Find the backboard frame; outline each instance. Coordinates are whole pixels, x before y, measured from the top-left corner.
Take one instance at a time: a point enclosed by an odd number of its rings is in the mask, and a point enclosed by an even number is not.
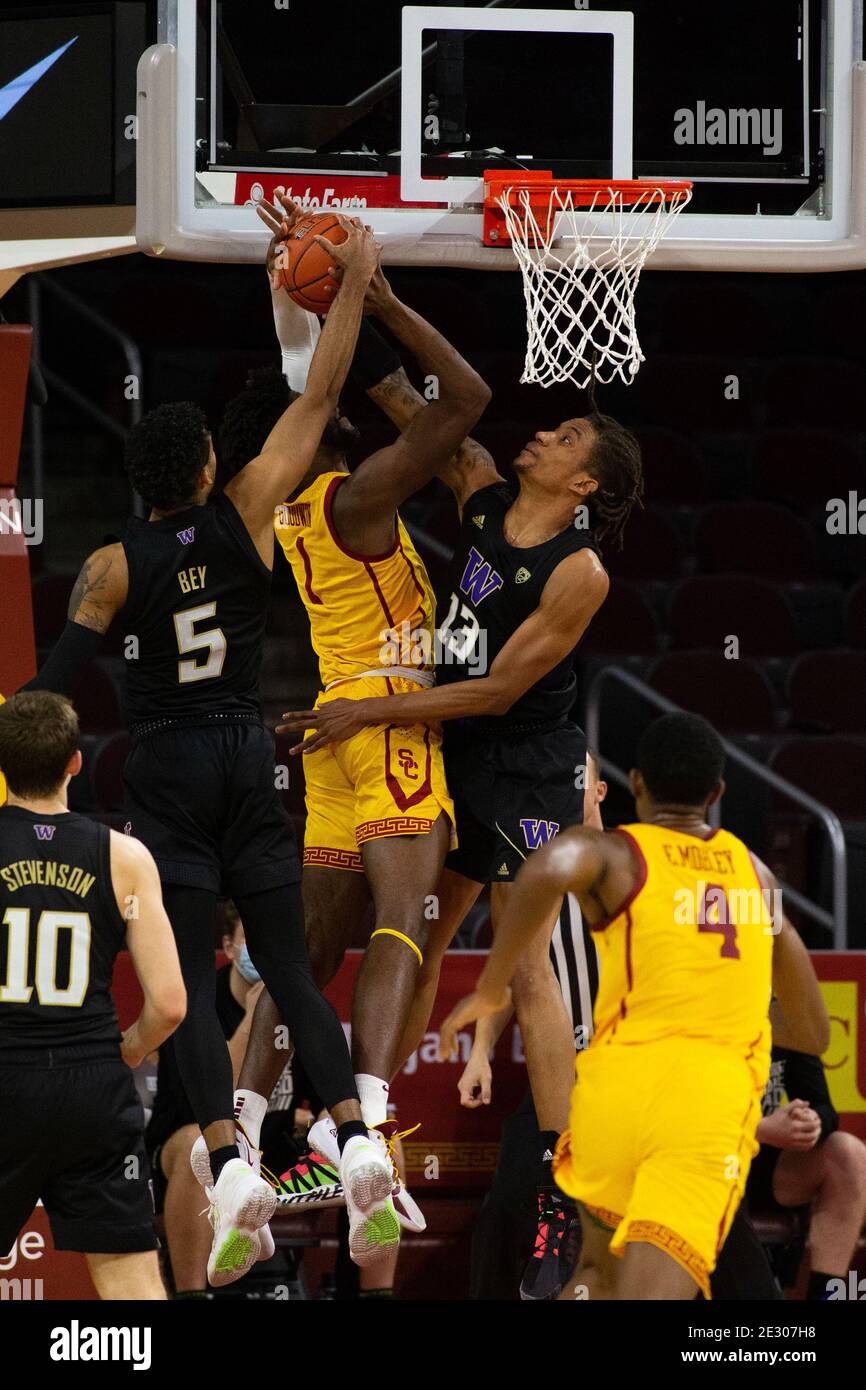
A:
[[[608,11],[552,11],[492,10],[485,8],[454,9],[441,6],[404,6],[402,18],[402,65],[404,76],[401,113],[401,192],[404,200],[444,202],[452,206],[484,203],[484,178],[452,176],[445,180],[423,177],[419,134],[423,120],[421,71],[424,29],[449,30],[483,29],[492,32],[534,32],[609,35],[613,41],[612,180],[624,180],[632,178],[633,122],[634,23],[632,14]],[[410,82],[405,81],[405,74],[413,75]]]
[[[647,269],[822,271],[866,267],[866,64],[857,59],[862,47],[862,0],[828,0],[827,158],[826,216],[803,210],[796,215],[691,214],[681,219],[647,263]],[[196,0],[159,0],[159,41],[141,57],[138,76],[138,135],[137,242],[142,251],[182,259],[242,262],[261,261],[267,239],[251,205],[231,206],[207,195],[207,175],[197,176],[195,167],[196,61]],[[436,181],[420,177],[420,157],[405,168],[401,193],[426,200],[428,207],[364,209],[364,215],[382,241],[385,264],[448,266],[483,269],[517,269],[513,252],[482,246],[482,182],[475,179],[448,179],[460,202],[436,204]],[[479,25],[520,28],[548,13],[556,17],[552,27],[579,32],[585,23],[565,24],[564,20],[592,20],[596,32],[611,33],[611,21],[631,18],[619,12],[458,10],[435,6],[409,6],[403,13],[403,52],[415,61],[424,27]],[[403,134],[420,121],[420,83],[403,111]],[[614,48],[624,61],[628,39],[621,29]],[[629,146],[618,143],[618,160]]]

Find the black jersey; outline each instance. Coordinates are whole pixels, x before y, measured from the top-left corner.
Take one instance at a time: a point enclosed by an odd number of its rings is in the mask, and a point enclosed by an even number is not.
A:
[[[123,943],[125,928],[112,885],[108,828],[74,812],[49,815],[4,805],[0,809],[0,1052],[7,1048],[54,1048],[91,1043],[119,1042],[120,1034],[110,988],[115,958]]]
[[[505,540],[503,524],[516,495],[508,485],[499,483],[478,490],[467,502],[442,601],[437,606],[438,685],[487,674],[497,655],[518,628],[539,607],[544,586],[558,564],[570,554],[586,548],[601,553],[591,531],[570,527],[540,545],[526,548],[513,547]],[[517,699],[507,715],[510,723],[554,719],[568,715],[574,702],[576,682],[572,652]]]
[[[207,503],[157,521],[130,519],[123,541],[129,574],[128,598],[123,617],[126,647],[126,710],[129,723],[156,718],[221,714],[260,714],[259,673],[271,578],[235,506],[221,493]]]

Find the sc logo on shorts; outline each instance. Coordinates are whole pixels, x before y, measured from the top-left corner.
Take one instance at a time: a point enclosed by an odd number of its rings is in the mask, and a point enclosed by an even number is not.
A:
[[[410,780],[417,780],[418,774],[418,764],[414,755],[410,749],[401,748],[397,750],[396,756],[404,776]]]

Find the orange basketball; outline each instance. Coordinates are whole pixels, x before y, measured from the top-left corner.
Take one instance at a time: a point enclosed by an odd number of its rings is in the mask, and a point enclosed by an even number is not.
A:
[[[314,240],[315,236],[321,236],[338,245],[347,239],[348,233],[332,213],[325,212],[306,216],[293,227],[281,251],[281,280],[289,296],[305,310],[326,315],[340,284],[328,273],[334,263],[327,252]]]

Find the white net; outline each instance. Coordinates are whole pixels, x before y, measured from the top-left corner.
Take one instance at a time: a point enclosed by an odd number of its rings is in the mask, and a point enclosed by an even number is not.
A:
[[[593,377],[606,384],[618,376],[629,385],[643,360],[635,322],[635,294],[643,265],[691,196],[690,185],[665,190],[648,183],[644,189],[624,191],[604,184],[593,193],[586,206],[576,206],[570,189],[553,189],[541,204],[538,191],[505,189],[499,201],[522,274],[527,314],[527,349],[522,382],[545,386],[570,380],[583,389]]]

